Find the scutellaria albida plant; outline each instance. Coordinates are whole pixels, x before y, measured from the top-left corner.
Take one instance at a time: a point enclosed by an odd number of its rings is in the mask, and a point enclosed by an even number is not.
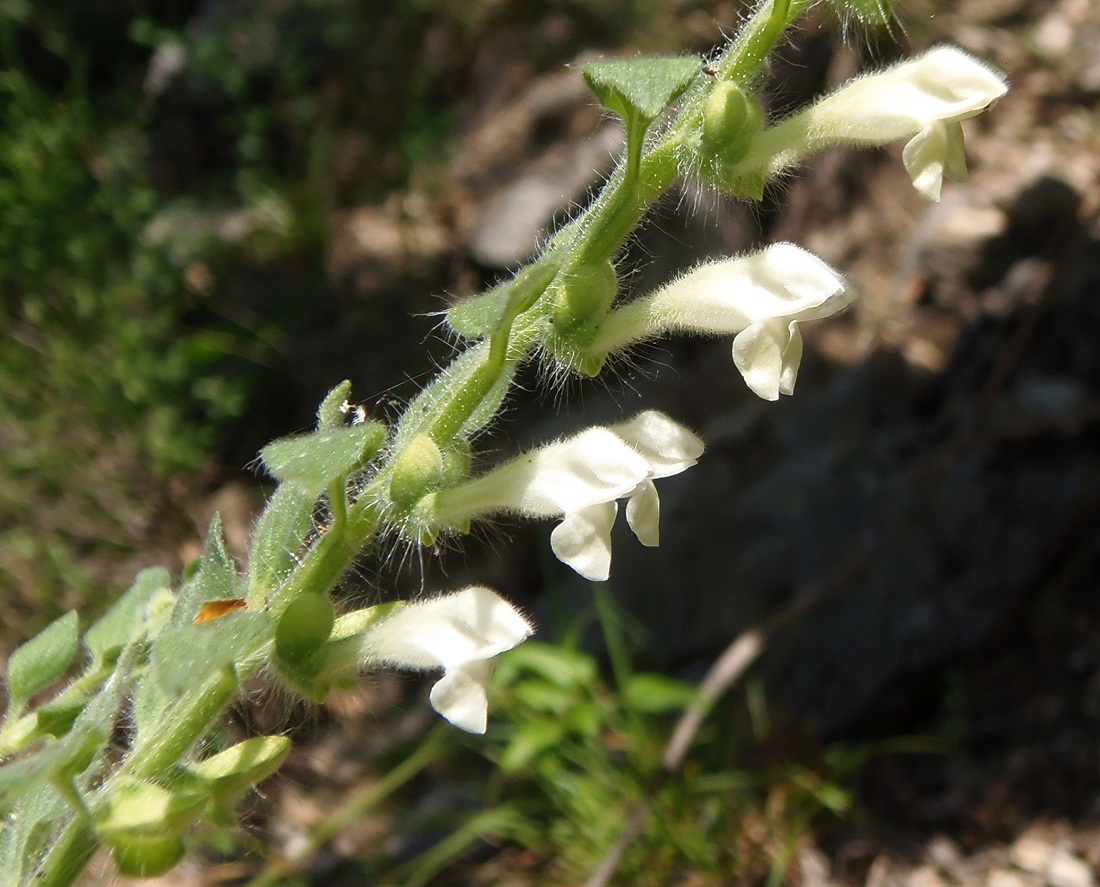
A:
[[[5,818],[0,837],[0,868],[6,883],[55,887],[73,883],[102,845],[125,874],[154,875],[168,871],[182,859],[189,834],[198,821],[233,822],[235,802],[282,763],[290,747],[285,736],[260,736],[213,753],[203,743],[247,679],[261,674],[309,700],[323,700],[333,687],[353,686],[361,671],[385,667],[441,672],[429,699],[437,712],[461,730],[486,730],[488,681],[497,655],[523,642],[534,629],[525,616],[490,588],[474,586],[419,600],[338,612],[331,591],[358,559],[384,543],[428,547],[502,514],[554,521],[552,553],[590,581],[606,580],[612,571],[611,530],[623,502],[626,520],[641,545],[658,545],[660,479],[688,470],[704,453],[704,441],[665,414],[648,409],[613,425],[585,428],[484,471],[473,471],[473,445],[504,404],[519,366],[532,359],[551,365],[546,377],[598,376],[610,360],[642,343],[681,333],[729,338],[732,363],[753,393],[771,402],[794,392],[803,348],[799,325],[843,310],[857,295],[838,271],[795,244],[782,243],[694,268],[652,293],[624,299],[616,265],[624,240],[658,198],[685,175],[739,199],[758,200],[767,184],[823,147],[905,142],[903,161],[917,191],[937,201],[943,180],[966,180],[962,124],[1006,93],[1002,74],[957,48],[943,45],[887,69],[860,77],[784,120],[767,120],[759,98],[767,59],[810,0],[770,0],[761,4],[717,58],[655,57],[593,61],[582,72],[599,101],[625,124],[626,154],[593,204],[549,241],[540,256],[508,281],[449,310],[446,323],[467,346],[388,426],[349,410],[350,384],[338,384],[320,407],[315,432],[279,440],[262,449],[262,465],[278,484],[256,526],[245,570],[228,557],[216,519],[196,568],[179,581],[160,569],[146,570],[103,617],[84,629],[70,612],[16,650],[7,663],[8,705],[0,737],[0,798]],[[885,16],[879,3],[830,0],[846,14]],[[44,703],[31,704],[65,676],[76,674]]]

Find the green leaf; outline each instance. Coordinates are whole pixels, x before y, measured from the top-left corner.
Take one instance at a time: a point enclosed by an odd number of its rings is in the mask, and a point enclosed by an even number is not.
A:
[[[490,335],[498,327],[508,308],[509,297],[514,281],[506,281],[481,294],[460,302],[447,311],[446,315],[448,324],[454,332],[468,339],[479,339]]]
[[[525,672],[532,672],[561,687],[591,688],[596,682],[598,671],[596,661],[590,656],[581,652],[532,641],[528,641],[500,658],[497,670],[498,678],[503,685],[509,685]]]
[[[491,335],[511,323],[519,316],[531,308],[557,275],[560,268],[559,261],[548,251],[537,263],[528,266],[511,279],[503,282],[484,293],[459,303],[447,312],[448,323],[458,334],[471,339],[480,339]]]
[[[249,599],[255,601],[268,598],[260,591],[275,592],[297,564],[296,555],[313,526],[313,511],[317,498],[293,484],[281,484],[270,498],[258,523],[253,540],[250,558]]]
[[[241,610],[201,625],[188,624],[167,629],[157,638],[152,653],[153,672],[162,691],[170,699],[200,684],[220,668],[238,662],[244,651],[250,649],[272,633],[270,616],[262,611]]]
[[[261,458],[268,472],[280,482],[292,482],[308,495],[320,496],[332,482],[347,476],[367,462],[386,440],[388,429],[383,423],[371,421],[357,425],[320,431],[313,434],[284,438],[267,445],[261,452]]]
[[[584,79],[603,105],[621,116],[629,123],[639,117],[647,124],[662,114],[689,86],[702,69],[698,57],[672,57],[643,56],[635,59],[602,59],[587,63],[582,68]]]
[[[41,734],[61,737],[71,729],[76,719],[84,709],[88,702],[87,698],[78,698],[69,700],[62,700],[48,703],[37,708],[34,713],[36,718],[35,732]]]
[[[5,812],[4,825],[0,830],[0,871],[5,885],[28,885],[38,883],[36,873],[45,854],[51,846],[59,823],[63,821],[69,811],[68,803],[52,785],[46,783],[14,796],[10,812],[7,805],[0,798],[0,809]]]
[[[132,714],[137,738],[140,740],[148,736],[160,723],[169,704],[173,702],[161,687],[155,674],[147,670],[138,683],[133,697]]]
[[[566,733],[565,727],[557,720],[543,719],[524,723],[517,728],[511,740],[505,748],[498,764],[503,773],[513,773],[523,768],[545,751],[556,748],[565,737]]]
[[[36,636],[15,650],[11,655],[8,666],[9,712],[21,711],[29,699],[36,693],[45,688],[62,676],[72,661],[77,650],[79,639],[79,628],[78,617],[75,611],[70,611],[52,623]]]
[[[893,20],[894,15],[891,3],[886,0],[830,0],[830,4],[842,19],[854,16],[854,18],[863,24],[871,26],[883,26],[888,24]]]
[[[542,715],[558,716],[563,715],[578,702],[575,689],[539,680],[524,680],[511,685],[511,697],[519,704]]]
[[[63,777],[70,777],[82,772],[90,765],[106,740],[106,731],[94,726],[86,726],[68,733],[62,740],[50,742],[31,753],[0,766],[0,811],[9,810],[12,803],[28,794],[39,790],[43,783]]]
[[[92,655],[96,665],[114,661],[126,645],[139,639],[145,631],[145,618],[146,610],[156,591],[170,588],[170,578],[167,570],[157,567],[141,572],[130,589],[95,623],[85,633],[83,642]]]
[[[319,406],[317,414],[318,422],[317,431],[324,431],[343,427],[346,423],[345,407],[351,392],[351,384],[349,380],[344,380],[330,391]]]
[[[654,673],[639,673],[632,676],[623,689],[623,699],[628,708],[638,713],[657,714],[682,711],[696,699],[698,694],[697,688],[693,685]]]
[[[238,586],[235,565],[225,549],[220,515],[216,514],[211,522],[204,547],[196,572],[184,585],[172,610],[169,626],[179,626],[191,624],[204,603],[213,600],[223,600],[237,597]]]

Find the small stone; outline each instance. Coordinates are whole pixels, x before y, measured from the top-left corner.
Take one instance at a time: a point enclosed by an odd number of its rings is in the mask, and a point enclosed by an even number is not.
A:
[[[1064,849],[1056,849],[1047,871],[1047,879],[1050,887],[1095,887],[1096,880],[1088,864],[1083,860]]]
[[[1010,859],[1016,866],[1025,871],[1042,875],[1046,874],[1054,857],[1056,848],[1047,841],[1033,834],[1026,833],[1015,841],[1009,851]]]
[[[1035,887],[1036,882],[1028,879],[1019,873],[1004,869],[995,869],[989,872],[987,883],[987,887]]]
[[[924,865],[916,868],[907,875],[904,882],[907,887],[947,887],[947,883],[933,866]]]

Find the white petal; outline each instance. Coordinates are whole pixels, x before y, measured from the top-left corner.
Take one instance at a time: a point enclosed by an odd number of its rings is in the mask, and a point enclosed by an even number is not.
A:
[[[614,501],[567,513],[564,519],[551,533],[551,547],[558,558],[590,581],[606,581],[609,577],[611,557],[611,531],[619,506]]]
[[[681,329],[715,334],[739,332],[757,321],[773,318],[810,319],[830,315],[854,299],[854,293],[840,275],[818,257],[792,244],[781,243],[749,256],[706,264],[693,270],[651,297],[651,310],[662,330]]]
[[[493,512],[510,511],[530,517],[548,517],[570,512],[625,496],[649,475],[649,466],[646,460],[611,430],[601,427],[586,429],[574,437],[538,448],[466,484],[438,493],[435,498],[436,515],[441,522],[452,524]]]
[[[455,726],[472,733],[482,734],[486,731],[488,702],[487,686],[495,664],[491,661],[476,661],[448,671],[433,687],[430,694],[430,701],[435,711]]]
[[[628,523],[635,535],[642,544],[649,547],[659,546],[659,524],[660,508],[659,497],[655,484],[647,480],[627,502],[626,515]]]
[[[742,374],[748,387],[761,398],[774,401],[779,399],[781,380],[784,374],[784,357],[789,341],[788,326],[779,321],[756,323],[739,334],[734,339],[732,352],[735,365]]]
[[[651,477],[665,477],[678,473],[695,464],[705,448],[702,440],[691,431],[659,411],[648,410],[638,414],[627,421],[610,426],[611,430],[647,461]]]
[[[879,144],[914,135],[935,121],[960,121],[976,115],[1008,90],[1003,75],[955,47],[939,47],[922,55],[875,74],[857,79],[821,101],[806,112],[808,128],[819,141],[865,141]]]
[[[917,190],[928,199],[938,201],[940,197],[948,146],[946,126],[940,122],[935,122],[921,131],[908,142],[903,151],[903,162]]]
[[[968,181],[968,173],[966,161],[964,135],[961,124],[957,122],[950,122],[946,124],[947,138],[947,145],[945,154],[944,173],[945,177],[954,182],[962,183]]]
[[[797,322],[792,322],[788,329],[788,342],[783,354],[783,366],[779,381],[779,393],[787,395],[793,394],[801,359],[803,352],[803,340]]]
[[[488,588],[474,586],[456,593],[409,604],[371,628],[364,637],[363,650],[366,659],[419,670],[441,667],[448,670],[475,661],[488,659],[519,644],[532,632],[531,626],[515,608]]]

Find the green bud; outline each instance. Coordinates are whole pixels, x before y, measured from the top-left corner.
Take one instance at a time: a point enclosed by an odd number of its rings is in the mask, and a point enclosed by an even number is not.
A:
[[[400,508],[406,509],[435,488],[442,478],[444,469],[443,455],[434,440],[426,434],[421,434],[414,437],[396,459],[390,485],[390,495],[394,504]]]
[[[443,455],[441,479],[444,486],[453,486],[463,482],[469,478],[472,465],[472,455],[468,441],[457,437],[447,448]]]
[[[723,171],[737,163],[746,153],[752,140],[763,128],[764,121],[762,108],[756,98],[746,95],[735,83],[724,81],[715,84],[704,108],[701,147],[704,156],[709,158]]]
[[[552,320],[555,328],[559,334],[567,336],[600,319],[605,315],[615,298],[618,288],[616,272],[610,261],[602,261],[595,264],[581,266],[565,272],[560,276],[553,299]]]
[[[185,852],[181,834],[198,819],[209,801],[209,794],[192,791],[171,791],[153,783],[134,780],[122,784],[115,788],[106,805],[96,816],[94,825],[97,834],[111,849],[120,873],[131,876],[152,877],[166,873],[179,863]]]
[[[293,599],[279,618],[275,633],[275,647],[277,656],[285,662],[301,666],[308,659],[320,651],[330,635],[335,621],[335,611],[332,603],[326,594],[304,593]]]
[[[179,864],[185,853],[184,842],[177,836],[134,835],[118,839],[106,838],[119,872],[126,877],[155,877],[165,874]]]
[[[282,764],[290,750],[290,739],[282,736],[261,736],[242,741],[219,753],[200,762],[184,765],[187,774],[212,791],[216,797],[232,800],[276,771]]]

